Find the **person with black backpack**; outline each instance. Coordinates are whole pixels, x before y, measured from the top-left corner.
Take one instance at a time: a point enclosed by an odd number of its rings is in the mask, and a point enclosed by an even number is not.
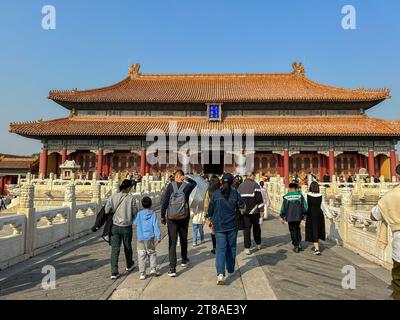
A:
[[[174,179],[167,187],[163,197],[161,212],[161,224],[167,224],[169,241],[169,255],[170,269],[168,273],[170,277],[176,277],[176,267],[177,263],[176,250],[178,235],[180,240],[182,261],[180,265],[184,267],[188,265],[189,261],[187,254],[188,242],[188,229],[190,217],[189,206],[189,196],[197,184],[194,180],[187,178],[182,170],[177,170],[174,175]]]
[[[227,270],[230,275],[234,273],[237,243],[238,223],[238,211],[244,211],[246,207],[245,203],[238,192],[232,187],[233,181],[233,177],[231,173],[227,173],[222,176],[221,180],[222,184],[221,188],[212,193],[210,203],[208,209],[208,215],[212,222],[216,238],[216,260],[217,282],[218,285],[223,285],[225,282],[225,271]]]

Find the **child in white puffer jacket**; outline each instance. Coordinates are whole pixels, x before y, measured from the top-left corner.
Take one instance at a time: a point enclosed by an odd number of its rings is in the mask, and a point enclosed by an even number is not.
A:
[[[198,242],[198,232],[200,236],[200,243],[204,243],[204,225],[206,221],[206,215],[204,211],[195,212],[191,211],[191,215],[193,227],[193,247],[197,246]]]

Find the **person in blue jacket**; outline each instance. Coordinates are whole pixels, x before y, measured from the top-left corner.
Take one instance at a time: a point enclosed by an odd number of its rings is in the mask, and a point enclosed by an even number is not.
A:
[[[152,201],[150,197],[144,196],[141,202],[144,209],[139,211],[133,223],[137,228],[137,246],[140,276],[141,281],[146,279],[146,261],[148,256],[150,260],[150,275],[159,276],[160,274],[157,268],[157,263],[156,244],[161,241],[161,235],[158,218],[156,212],[151,209],[152,205]]]
[[[221,188],[216,190],[212,195],[208,210],[208,215],[212,222],[214,228],[216,239],[216,258],[217,284],[222,286],[225,282],[225,270],[227,270],[230,275],[234,273],[237,243],[238,221],[238,215],[245,210],[245,204],[239,193],[232,187],[233,177],[230,173],[227,173],[222,176],[221,183],[222,183]]]

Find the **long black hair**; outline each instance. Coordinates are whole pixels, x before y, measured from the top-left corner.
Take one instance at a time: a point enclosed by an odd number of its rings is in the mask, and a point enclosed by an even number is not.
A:
[[[320,191],[319,185],[316,181],[312,181],[314,182],[311,182],[309,189],[310,192],[315,193],[319,193]]]
[[[126,190],[132,188],[133,184],[131,180],[125,179],[121,184],[119,188],[120,192],[124,190]]]

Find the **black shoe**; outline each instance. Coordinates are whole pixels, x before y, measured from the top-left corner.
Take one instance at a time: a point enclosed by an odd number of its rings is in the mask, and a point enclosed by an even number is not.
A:
[[[113,273],[111,276],[111,280],[115,280],[119,278],[120,276],[120,274],[118,273]]]
[[[176,277],[177,273],[176,274],[176,269],[170,269],[168,272],[168,276],[172,277]]]
[[[130,272],[135,269],[135,264],[133,264],[129,267],[126,267],[125,271],[126,270],[128,272]]]
[[[216,252],[215,249],[212,249],[211,252],[213,254],[217,253]]]
[[[303,249],[301,245],[298,246],[299,250],[299,251],[303,251]]]
[[[294,249],[293,249],[295,253],[299,253],[300,251],[299,247],[294,247]]]
[[[313,252],[314,255],[321,255],[321,254],[320,250],[316,249],[314,249]]]
[[[182,268],[183,267],[186,267],[189,263],[189,259],[183,259],[181,263]]]

